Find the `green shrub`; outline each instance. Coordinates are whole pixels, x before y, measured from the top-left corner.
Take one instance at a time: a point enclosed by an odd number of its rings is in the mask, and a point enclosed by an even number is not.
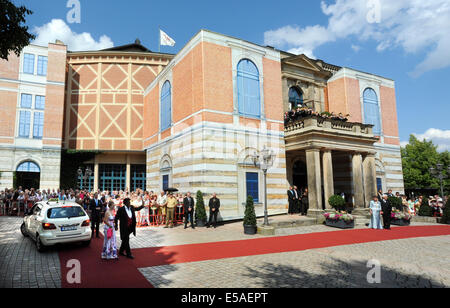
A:
[[[346,210],[346,206],[345,201],[340,195],[334,195],[330,197],[328,201],[331,207],[335,209],[337,211],[342,211]]]
[[[432,215],[432,209],[429,205],[428,203],[428,199],[427,198],[423,198],[422,202],[419,209],[418,214],[420,216],[431,217]]]
[[[387,198],[392,207],[395,208],[400,211],[404,211],[403,210],[402,200],[403,199],[392,196]]]
[[[450,223],[450,198],[447,202],[443,211],[442,223],[446,224]]]
[[[195,215],[196,220],[199,221],[206,221],[207,218],[206,213],[203,196],[202,192],[199,190],[196,195]]]
[[[252,196],[248,196],[246,203],[246,205],[244,217],[243,224],[249,226],[256,226],[257,222],[256,217],[253,198]]]

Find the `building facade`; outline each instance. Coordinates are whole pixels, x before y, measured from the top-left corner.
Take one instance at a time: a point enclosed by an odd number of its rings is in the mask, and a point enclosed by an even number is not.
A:
[[[44,47],[32,45],[25,47],[19,58],[13,54],[9,56],[9,61],[0,60],[0,109],[1,113],[0,122],[0,186],[11,188],[15,184],[30,187],[59,188],[64,108],[64,94],[66,59],[67,50],[65,45],[57,42]]]
[[[50,44],[46,47],[28,46],[19,58],[11,56],[9,61],[0,61],[0,91],[2,95],[1,109],[10,116],[1,119],[1,186],[12,187],[14,175],[23,170],[41,172],[40,188],[59,187],[60,150],[97,153],[91,159],[82,163],[93,171],[83,188],[114,191],[140,188],[156,191],[174,186],[183,192],[200,190],[208,197],[215,192],[221,197],[223,219],[242,218],[246,199],[250,195],[254,198],[257,214],[262,214],[264,195],[263,175],[250,158],[267,146],[275,154],[274,165],[268,172],[267,193],[269,214],[285,213],[287,209],[287,190],[290,184],[309,189],[312,213],[328,207],[328,196],[342,192],[348,201],[361,208],[367,207],[369,198],[379,189],[403,192],[403,186],[394,81],[389,79],[293,54],[201,29],[176,55],[151,52],[138,42],[105,50],[85,52],[67,52],[64,45]],[[303,103],[316,111],[349,114],[349,121],[344,123],[314,116],[285,127],[283,116],[285,112]],[[39,140],[40,111],[42,96],[45,96],[42,135]],[[48,57],[47,77],[38,75],[43,66],[42,57]],[[34,69],[31,75],[31,55],[35,55]],[[34,126],[38,135],[34,138]]]

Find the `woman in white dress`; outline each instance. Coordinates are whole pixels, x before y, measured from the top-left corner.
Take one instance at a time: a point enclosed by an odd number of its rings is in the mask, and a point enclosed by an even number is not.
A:
[[[376,229],[383,229],[382,225],[381,224],[381,219],[382,211],[381,204],[378,200],[378,196],[374,196],[372,201],[371,199],[370,204],[370,210],[371,218],[369,228]]]
[[[115,205],[113,201],[109,201],[107,210],[105,214],[103,222],[104,222],[104,240],[103,247],[101,255],[102,259],[106,259],[109,260],[114,259],[118,259],[117,248],[116,238],[116,234],[114,222],[115,216],[114,211]]]

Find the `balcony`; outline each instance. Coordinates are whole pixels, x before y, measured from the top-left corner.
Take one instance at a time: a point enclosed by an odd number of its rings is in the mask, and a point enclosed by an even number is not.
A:
[[[316,115],[310,115],[289,123],[285,125],[285,138],[287,150],[299,150],[314,147],[341,150],[359,151],[363,150],[372,151],[373,144],[379,139],[373,135],[373,125],[368,125],[360,123],[350,122],[328,118]]]

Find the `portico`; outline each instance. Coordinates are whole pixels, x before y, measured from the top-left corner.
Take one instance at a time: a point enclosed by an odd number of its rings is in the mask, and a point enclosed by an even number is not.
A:
[[[329,197],[335,194],[345,193],[347,203],[352,203],[355,211],[366,209],[372,197],[376,192],[376,173],[374,144],[377,140],[372,131],[372,126],[359,123],[353,123],[327,119],[316,116],[311,116],[288,125],[285,129],[286,153],[287,158],[288,180],[291,185],[297,185],[296,182],[302,182],[292,170],[295,164],[299,165],[299,161],[306,164],[306,172],[309,201],[308,216],[316,216],[331,208],[328,202]]]

